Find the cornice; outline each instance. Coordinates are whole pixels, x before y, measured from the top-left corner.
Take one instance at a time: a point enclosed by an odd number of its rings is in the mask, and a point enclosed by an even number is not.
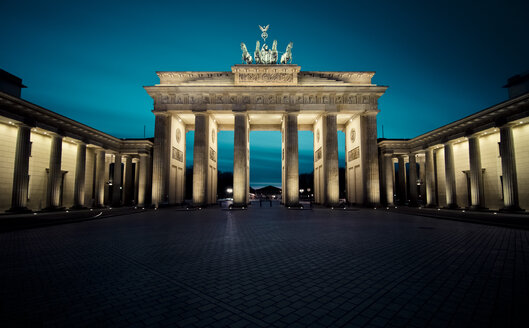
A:
[[[451,123],[418,136],[407,141],[407,147],[414,152],[445,144],[461,137],[467,137],[475,135],[480,135],[482,131],[507,124],[511,122],[525,117],[529,117],[529,93],[528,93],[513,99],[510,99],[463,118]],[[390,147],[396,146],[402,141],[383,140],[378,143],[380,147]]]
[[[66,117],[34,104],[22,99],[0,92],[0,114],[18,121],[32,127],[36,127],[54,133],[90,144],[104,148],[110,151],[119,151],[125,141]]]

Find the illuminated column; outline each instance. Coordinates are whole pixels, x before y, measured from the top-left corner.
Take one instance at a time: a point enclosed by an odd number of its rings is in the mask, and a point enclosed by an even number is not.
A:
[[[481,163],[480,147],[479,140],[479,136],[473,135],[468,138],[470,169],[471,204],[471,209],[484,209],[484,198],[483,179]]]
[[[325,189],[324,187],[325,195],[325,204],[328,206],[338,205],[339,201],[339,181],[338,158],[337,126],[336,114],[327,114],[322,116],[323,123],[325,126],[323,143],[324,177]]]
[[[436,193],[435,191],[436,187],[434,167],[434,159],[433,150],[434,149],[430,148],[425,151],[425,169],[426,191],[426,206],[433,207],[437,205]]]
[[[385,185],[385,189],[386,195],[387,205],[394,205],[394,191],[393,176],[394,170],[393,159],[392,154],[385,154],[384,158],[385,180],[386,184]]]
[[[137,168],[138,172],[138,195],[137,202],[138,206],[144,206],[145,204],[147,184],[147,180],[149,163],[148,162],[149,158],[148,154],[141,153],[139,154],[140,158]]]
[[[447,207],[450,208],[457,208],[456,183],[455,175],[454,158],[453,145],[450,141],[444,144],[445,169],[445,184]]]
[[[132,205],[134,193],[133,177],[132,164],[132,157],[129,155],[125,155],[124,158],[125,159],[124,164],[124,171],[123,178],[124,176],[123,187],[123,205]]]
[[[76,168],[75,172],[74,191],[74,207],[84,207],[85,197],[85,184],[86,162],[86,144],[81,142],[77,146]]]
[[[500,150],[502,169],[503,190],[504,208],[501,210],[510,211],[520,211],[518,196],[517,175],[512,126],[507,125],[500,127]]]
[[[61,167],[62,145],[62,136],[56,134],[52,134],[49,165],[48,179],[47,190],[47,198],[46,205],[47,209],[55,209],[60,206],[61,196],[61,184],[62,176]]]
[[[397,156],[398,160],[398,196],[400,204],[405,204],[407,199],[406,194],[406,171],[405,160],[404,155],[399,155]]]
[[[417,169],[416,154],[410,152],[409,157],[409,177],[408,181],[409,185],[409,206],[417,206],[418,202],[417,203],[418,198],[417,185]]]
[[[426,200],[426,188],[425,183],[426,179],[426,175],[425,173],[426,171],[425,166],[426,168],[425,161],[425,156],[420,156],[417,153],[417,157],[419,165],[419,178],[421,182],[420,189],[419,187],[420,197],[423,204]]]
[[[198,206],[207,204],[208,200],[208,156],[209,148],[208,144],[209,118],[208,114],[202,113],[195,113],[195,133],[194,140],[193,163],[193,203]]]
[[[121,165],[122,161],[122,157],[120,153],[115,153],[114,168],[112,186],[112,205],[115,206],[121,206],[122,204],[121,200],[122,180],[122,169]]]
[[[234,116],[235,121],[234,132],[234,160],[233,183],[233,197],[234,205],[239,206],[245,206],[248,202],[248,196],[249,192],[248,187],[248,160],[249,156],[248,147],[249,125],[247,113],[235,113]]]
[[[298,150],[298,136],[297,113],[286,113],[283,118],[285,143],[284,141],[285,169],[285,177],[283,195],[283,201],[286,206],[295,206],[299,204],[299,173]]]
[[[139,158],[135,157],[132,161],[133,162],[133,166],[135,166],[134,173],[134,193],[133,200],[135,205],[139,204],[138,203],[139,182]]]
[[[105,160],[106,154],[103,149],[97,149],[96,152],[96,170],[95,193],[95,204],[98,208],[104,206],[105,192],[104,194],[105,188]]]
[[[30,136],[30,127],[22,124],[18,125],[16,145],[14,168],[12,192],[11,208],[10,211],[27,211],[28,188],[29,178],[28,174],[29,170],[29,160],[31,147]]]
[[[361,139],[362,144],[361,149],[361,156],[364,175],[364,205],[376,205],[380,203],[380,190],[379,179],[378,156],[377,133],[376,112],[370,112],[362,115],[360,118],[362,138]]]
[[[152,202],[157,208],[160,204],[168,202],[168,185],[170,153],[168,147],[169,139],[171,135],[169,129],[171,116],[165,113],[157,113],[155,117],[155,131],[153,151],[152,186]]]

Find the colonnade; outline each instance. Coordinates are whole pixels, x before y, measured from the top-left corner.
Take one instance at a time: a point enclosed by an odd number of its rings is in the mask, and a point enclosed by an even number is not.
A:
[[[93,204],[86,204],[86,198],[87,183],[86,179],[87,153],[87,143],[80,140],[71,140],[77,144],[76,153],[73,196],[73,208],[111,205],[115,206],[136,204],[145,206],[150,167],[149,154],[140,153],[135,155],[127,154],[90,145],[95,155],[95,168],[94,181],[87,182],[94,185],[93,194]],[[20,122],[17,126],[17,131],[11,202],[11,207],[9,211],[16,212],[29,211],[35,209],[28,209],[29,171],[29,164],[32,146],[31,137],[31,127]],[[51,145],[49,151],[49,162],[47,168],[41,168],[47,170],[47,176],[45,202],[45,210],[56,210],[62,208],[61,200],[63,172],[62,170],[63,136],[57,133],[47,131],[45,134],[51,137]],[[114,172],[112,180],[113,196],[109,202],[106,195],[109,191],[108,173],[110,162],[105,159],[109,154],[113,154],[114,160]],[[122,182],[121,163],[124,163],[124,180]],[[133,163],[135,164],[137,173],[135,179],[133,173]]]
[[[383,157],[385,168],[384,186],[387,205],[394,205],[397,199],[401,204],[406,204],[416,207],[419,203],[419,195],[424,205],[430,207],[439,207],[441,202],[437,197],[440,193],[437,176],[440,172],[435,166],[435,153],[442,148],[444,155],[444,187],[445,203],[447,208],[460,208],[465,205],[458,203],[458,190],[462,190],[462,186],[458,189],[456,183],[456,161],[461,160],[454,157],[454,145],[462,140],[468,142],[468,171],[464,171],[468,177],[469,202],[467,208],[479,210],[487,209],[482,162],[482,150],[480,146],[480,138],[488,133],[480,132],[469,135],[462,139],[448,140],[442,144],[426,147],[421,150],[398,154],[391,151],[385,152]],[[499,127],[499,154],[501,158],[501,169],[498,173],[501,177],[501,196],[503,204],[501,210],[512,211],[517,211],[521,210],[519,205],[517,179],[516,160],[513,135],[513,124],[505,124]],[[398,180],[395,187],[395,171],[394,167],[395,158],[398,163]],[[418,194],[416,182],[424,185],[424,193]],[[417,167],[418,165],[420,172],[423,179],[418,179]],[[409,163],[407,171],[405,164],[407,159]],[[418,159],[424,160],[417,165]],[[497,132],[497,128],[493,131]]]
[[[249,201],[250,182],[249,177],[249,134],[254,122],[250,120],[251,113],[245,110],[232,112],[233,124],[217,125],[214,112],[202,111],[194,111],[194,126],[184,124],[177,113],[155,112],[156,118],[153,169],[152,201],[155,206],[174,203],[184,199],[183,195],[171,193],[181,193],[185,191],[174,187],[182,177],[175,176],[173,168],[181,163],[169,154],[180,151],[185,154],[185,141],[181,142],[176,140],[174,131],[194,129],[192,196],[194,206],[201,206],[216,203],[217,146],[216,137],[219,129],[234,130],[233,193],[234,206],[245,207]],[[313,124],[315,157],[314,192],[316,202],[329,206],[338,204],[340,199],[337,131],[338,133],[337,113],[319,113]],[[359,127],[358,148],[362,150],[362,156],[354,159],[365,172],[359,181],[348,179],[347,184],[358,184],[364,198],[356,203],[375,204],[380,203],[378,166],[376,138],[376,116],[370,113],[353,116]],[[282,176],[282,202],[287,206],[297,206],[299,202],[299,158],[298,149],[299,111],[286,111],[281,114],[281,123],[277,125],[271,124],[269,129],[280,129],[282,136],[281,158]],[[256,123],[261,129],[263,124]],[[344,128],[350,127],[348,122]]]

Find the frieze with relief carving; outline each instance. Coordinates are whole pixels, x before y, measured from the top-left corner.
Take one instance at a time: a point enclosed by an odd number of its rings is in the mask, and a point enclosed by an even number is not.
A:
[[[302,94],[291,95],[279,94],[275,94],[239,95],[225,93],[227,94],[213,94],[209,95],[199,94],[160,94],[155,98],[157,104],[175,104],[179,105],[188,104],[352,104],[377,105],[378,95],[354,94]]]

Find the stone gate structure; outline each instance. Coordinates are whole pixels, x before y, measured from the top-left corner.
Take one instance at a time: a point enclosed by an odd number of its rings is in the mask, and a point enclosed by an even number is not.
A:
[[[283,202],[288,206],[298,205],[299,190],[298,163],[298,130],[308,130],[314,132],[314,194],[316,203],[331,205],[339,203],[338,152],[337,131],[342,129],[346,133],[347,192],[348,202],[360,204],[376,204],[380,202],[376,115],[378,111],[377,100],[388,88],[371,83],[374,72],[303,72],[298,65],[234,65],[230,72],[157,72],[161,83],[144,88],[154,100],[155,128],[152,188],[152,200],[155,205],[177,203],[184,201],[186,131],[195,130],[193,161],[193,204],[200,206],[216,202],[217,176],[217,132],[224,130],[234,130],[234,165],[233,198],[236,205],[247,205],[249,193],[249,131],[254,130],[282,131],[282,186]]]

